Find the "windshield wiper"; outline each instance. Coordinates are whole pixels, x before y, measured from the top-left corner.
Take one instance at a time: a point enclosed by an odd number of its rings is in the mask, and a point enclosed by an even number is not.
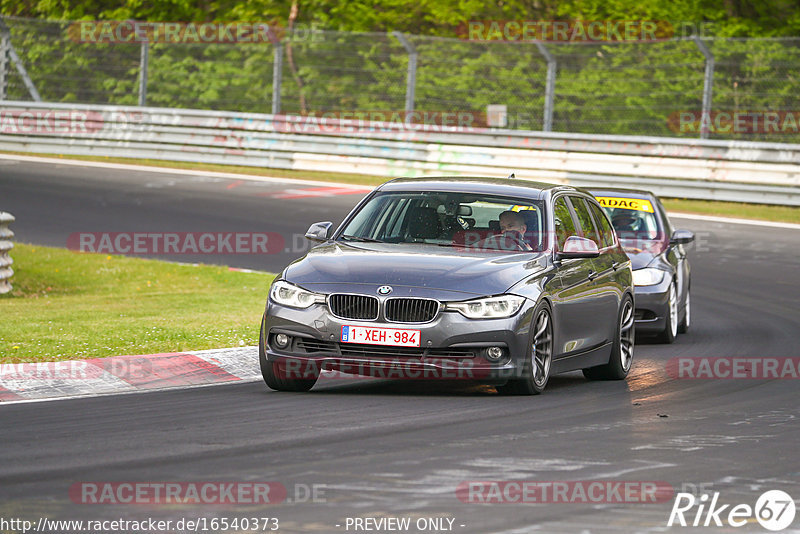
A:
[[[376,243],[384,243],[384,241],[376,239],[358,236],[352,235],[341,235],[340,238],[344,240],[351,241],[363,242]]]

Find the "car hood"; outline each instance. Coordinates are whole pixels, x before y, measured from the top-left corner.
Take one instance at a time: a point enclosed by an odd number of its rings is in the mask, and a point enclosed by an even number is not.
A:
[[[662,243],[654,241],[646,241],[635,243],[623,243],[623,248],[631,261],[631,266],[633,270],[645,268],[661,255],[662,251]]]
[[[311,290],[326,292],[352,290],[373,292],[378,286],[389,285],[393,287],[393,296],[417,296],[425,294],[435,298],[445,298],[444,293],[458,293],[464,298],[471,296],[501,294],[523,279],[545,269],[545,255],[541,253],[469,252],[460,249],[417,244],[349,243],[333,242],[317,246],[305,256],[289,265],[283,274],[286,280]]]

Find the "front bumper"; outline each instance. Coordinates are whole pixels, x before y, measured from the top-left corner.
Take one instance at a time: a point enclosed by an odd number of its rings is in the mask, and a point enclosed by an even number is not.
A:
[[[657,333],[662,332],[666,328],[669,314],[669,307],[668,303],[669,289],[671,282],[671,277],[665,276],[661,283],[651,286],[635,286],[635,327],[637,333]]]
[[[305,310],[286,307],[269,302],[264,316],[264,353],[268,361],[277,363],[284,378],[308,378],[324,370],[347,374],[385,378],[430,379],[460,379],[490,381],[504,381],[520,374],[526,357],[530,326],[534,303],[526,300],[521,309],[511,318],[474,320],[468,319],[457,312],[441,311],[433,321],[422,324],[348,320],[337,318],[330,314],[325,304],[316,304]],[[343,325],[355,325],[420,330],[420,347],[409,348],[346,343],[340,342]],[[497,362],[486,359],[486,350],[492,346],[504,348],[504,357]],[[282,349],[275,345],[276,334],[287,334],[291,339],[287,347]]]

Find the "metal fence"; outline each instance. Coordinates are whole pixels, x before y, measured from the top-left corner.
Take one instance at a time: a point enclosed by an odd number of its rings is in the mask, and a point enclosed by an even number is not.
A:
[[[311,31],[286,35],[276,43],[200,44],[108,44],[79,42],[70,36],[70,23],[8,18],[0,58],[0,99],[14,100],[37,99],[31,89],[50,102],[152,106],[289,114],[367,111],[464,111],[482,114],[489,105],[505,105],[507,126],[512,129],[601,134],[800,142],[800,78],[800,38],[772,39],[681,39],[653,42],[547,43],[479,41],[394,34]],[[703,111],[716,122],[705,134],[696,120]]]

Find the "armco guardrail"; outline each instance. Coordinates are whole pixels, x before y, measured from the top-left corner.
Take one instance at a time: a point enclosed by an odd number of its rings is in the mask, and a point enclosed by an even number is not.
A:
[[[14,246],[12,241],[14,234],[8,226],[15,221],[15,217],[9,213],[0,211],[0,294],[9,293],[12,288],[10,281],[14,271],[11,267],[13,261],[8,253]]]
[[[617,185],[648,188],[661,195],[688,198],[794,205],[800,205],[800,145],[727,141],[706,141],[670,138],[582,135],[482,128],[438,126],[307,117],[159,108],[77,105],[24,102],[3,102],[0,107],[0,150],[42,153],[109,156],[243,165],[301,170],[352,172],[384,176],[485,175],[498,176],[514,171],[521,177],[582,186]]]

